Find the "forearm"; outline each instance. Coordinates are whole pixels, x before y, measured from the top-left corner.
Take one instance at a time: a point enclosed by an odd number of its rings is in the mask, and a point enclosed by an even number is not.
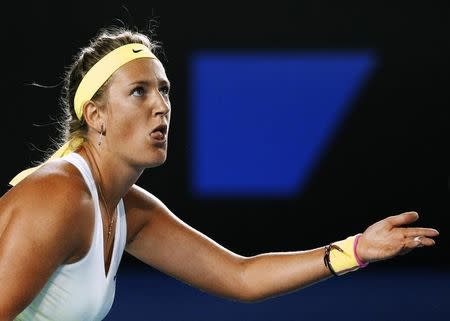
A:
[[[243,278],[245,293],[246,293],[244,301],[253,302],[288,293],[300,289],[329,278],[332,274],[324,264],[324,246],[313,250],[292,252],[283,252],[267,253],[249,257],[245,261],[243,267]]]

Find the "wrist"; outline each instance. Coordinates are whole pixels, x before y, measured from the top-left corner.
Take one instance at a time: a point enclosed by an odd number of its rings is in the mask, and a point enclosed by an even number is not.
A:
[[[360,243],[359,241],[362,235],[362,233],[360,233],[356,235],[354,241],[354,255],[357,262],[359,266],[359,268],[363,268],[367,266],[369,263],[369,262],[362,259],[361,256],[358,255],[358,246]]]
[[[344,240],[339,241],[331,244],[325,247],[325,251],[324,260],[325,266],[329,268],[330,272],[334,275],[342,275],[348,272],[354,271],[367,266],[368,263],[365,263],[358,255],[356,250],[358,245],[358,241],[362,234],[357,234],[357,235],[348,237]]]

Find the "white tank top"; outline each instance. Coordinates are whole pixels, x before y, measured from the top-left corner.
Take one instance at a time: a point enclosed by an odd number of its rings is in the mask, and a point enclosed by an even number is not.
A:
[[[16,317],[15,321],[98,321],[103,320],[110,310],[115,296],[116,274],[126,243],[126,220],[123,200],[120,201],[117,207],[117,217],[113,250],[108,273],[105,277],[103,235],[103,227],[96,185],[89,167],[85,160],[78,153],[72,153],[62,158],[76,166],[81,173],[89,189],[93,199],[95,210],[95,221],[92,242],[88,253],[80,260],[74,263],[61,265],[54,272],[38,295],[26,309]]]

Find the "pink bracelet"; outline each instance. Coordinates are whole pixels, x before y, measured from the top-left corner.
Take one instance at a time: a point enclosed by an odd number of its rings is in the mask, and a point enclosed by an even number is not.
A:
[[[367,266],[370,263],[366,262],[365,264],[357,254],[357,249],[358,241],[362,234],[360,233],[361,234],[357,234],[355,237],[353,249],[354,249],[354,255],[357,262],[359,266],[359,268],[363,268]]]

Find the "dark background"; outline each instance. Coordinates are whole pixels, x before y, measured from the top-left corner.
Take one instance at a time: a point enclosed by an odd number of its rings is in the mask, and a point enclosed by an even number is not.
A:
[[[364,273],[377,279],[375,275],[407,275],[412,271],[419,271],[404,283],[414,287],[417,275],[443,275],[442,282],[435,283],[445,286],[436,298],[449,302],[449,258],[448,155],[449,11],[444,1],[379,3],[375,2],[278,1],[269,3],[215,2],[200,5],[190,2],[159,5],[152,2],[125,3],[116,1],[89,3],[73,2],[62,5],[42,1],[38,3],[16,3],[3,12],[3,123],[0,134],[4,141],[1,179],[4,193],[8,188],[7,182],[18,172],[43,157],[42,151],[50,146],[50,137],[55,137],[57,131],[51,123],[58,114],[58,95],[61,87],[46,89],[26,85],[35,82],[46,85],[58,85],[73,55],[103,26],[126,24],[146,31],[149,25],[155,27],[155,38],[163,44],[165,55],[161,57],[172,85],[171,99],[173,108],[168,159],[163,166],[146,171],[138,183],[156,195],[180,218],[234,252],[248,256],[266,252],[310,249],[361,232],[372,223],[387,216],[411,210],[417,211],[421,217],[415,225],[437,228],[440,233],[435,247],[419,249],[408,255],[377,263],[358,273],[359,286],[374,284],[360,278]],[[191,150],[189,119],[188,55],[198,49],[274,49],[278,50],[343,49],[373,49],[377,54],[377,66],[364,89],[353,103],[352,111],[338,130],[314,169],[304,191],[292,199],[194,199],[189,189],[189,154]],[[124,277],[134,275],[165,277],[125,254],[121,266]],[[430,306],[432,319],[447,315],[443,305]],[[118,293],[111,315],[121,312],[114,309],[127,296]],[[334,279],[324,283],[339,287],[345,284]],[[419,293],[411,298],[413,302],[423,302],[423,297]],[[266,320],[269,308],[255,320]],[[124,280],[124,291],[135,292]],[[242,320],[254,319],[240,316],[229,319]],[[318,307],[324,303],[319,300],[310,304]],[[370,320],[390,319],[381,315]],[[423,284],[430,287],[431,281],[425,278]],[[411,290],[423,293],[424,287]],[[186,315],[177,319],[186,320],[192,318]],[[205,316],[205,320],[219,320]]]

